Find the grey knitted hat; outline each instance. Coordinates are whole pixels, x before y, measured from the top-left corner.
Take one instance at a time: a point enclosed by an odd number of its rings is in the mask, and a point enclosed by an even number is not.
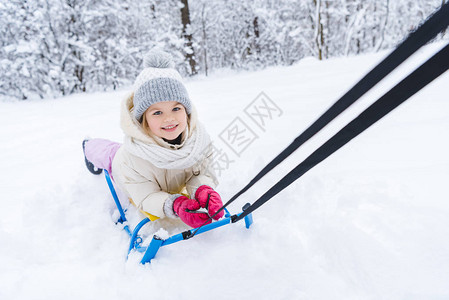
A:
[[[144,65],[145,67],[137,77],[133,87],[134,93],[133,101],[134,109],[134,117],[140,122],[143,115],[150,106],[155,103],[167,101],[176,101],[182,104],[186,109],[187,114],[190,114],[192,109],[190,100],[186,89],[182,82],[182,77],[174,68],[174,63],[170,54],[159,50],[153,50],[144,57]]]

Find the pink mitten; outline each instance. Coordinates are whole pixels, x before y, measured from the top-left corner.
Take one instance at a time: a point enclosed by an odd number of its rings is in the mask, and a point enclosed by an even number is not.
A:
[[[198,201],[200,206],[207,209],[210,216],[213,216],[223,205],[220,195],[214,190],[210,187],[206,185],[202,185],[196,190],[195,197]],[[213,217],[213,219],[218,220],[224,215],[224,210],[223,210]]]
[[[200,204],[196,200],[188,198],[184,196],[179,196],[181,197],[176,198],[173,204],[173,210],[180,218],[184,223],[194,228],[198,227],[206,223],[207,224],[211,222],[207,213],[201,212],[195,212],[200,208]]]

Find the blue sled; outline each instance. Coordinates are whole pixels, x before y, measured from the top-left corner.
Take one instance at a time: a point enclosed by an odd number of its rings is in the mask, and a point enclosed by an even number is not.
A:
[[[124,229],[130,237],[130,243],[128,251],[128,255],[133,250],[144,253],[140,263],[144,264],[150,262],[156,255],[160,248],[180,241],[189,239],[197,235],[217,228],[229,224],[234,223],[239,214],[235,215],[231,215],[227,209],[225,209],[225,217],[218,221],[205,225],[201,227],[185,231],[181,233],[172,236],[165,240],[155,235],[153,237],[148,247],[142,245],[143,239],[138,234],[141,228],[150,221],[149,217],[144,219],[131,231],[127,223],[125,213],[120,203],[116,192],[109,174],[107,170],[104,170],[106,180],[116,205],[120,214],[120,217],[117,222],[118,223],[124,224]],[[246,228],[249,228],[253,222],[252,213],[244,217]],[[249,203],[242,207],[244,211],[249,205]]]

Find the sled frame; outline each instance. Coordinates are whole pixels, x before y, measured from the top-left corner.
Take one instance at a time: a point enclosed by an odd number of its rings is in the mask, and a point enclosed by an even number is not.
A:
[[[201,227],[188,230],[172,236],[166,239],[164,239],[154,234],[149,246],[142,246],[143,239],[139,234],[139,232],[144,225],[151,221],[147,216],[140,222],[136,226],[132,231],[130,228],[126,218],[125,211],[122,206],[117,195],[113,182],[107,170],[104,170],[105,178],[107,182],[108,186],[120,215],[119,219],[115,222],[117,223],[123,224],[123,230],[130,236],[130,242],[128,250],[128,257],[132,250],[144,253],[140,263],[144,264],[149,262],[154,258],[161,247],[192,238],[197,235],[226,225],[231,224],[241,213],[232,216],[225,207],[225,217],[220,220],[205,225]],[[248,214],[244,219],[246,228],[249,229],[253,222],[252,214]],[[249,206],[249,202],[242,208],[242,212]]]

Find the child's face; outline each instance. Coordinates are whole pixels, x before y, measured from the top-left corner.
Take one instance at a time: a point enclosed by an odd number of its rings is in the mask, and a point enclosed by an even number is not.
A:
[[[146,120],[150,129],[152,133],[161,138],[168,140],[172,140],[177,138],[185,129],[187,125],[187,114],[184,106],[178,102],[174,101],[169,101],[165,102],[159,102],[152,105],[146,110],[145,114]]]

